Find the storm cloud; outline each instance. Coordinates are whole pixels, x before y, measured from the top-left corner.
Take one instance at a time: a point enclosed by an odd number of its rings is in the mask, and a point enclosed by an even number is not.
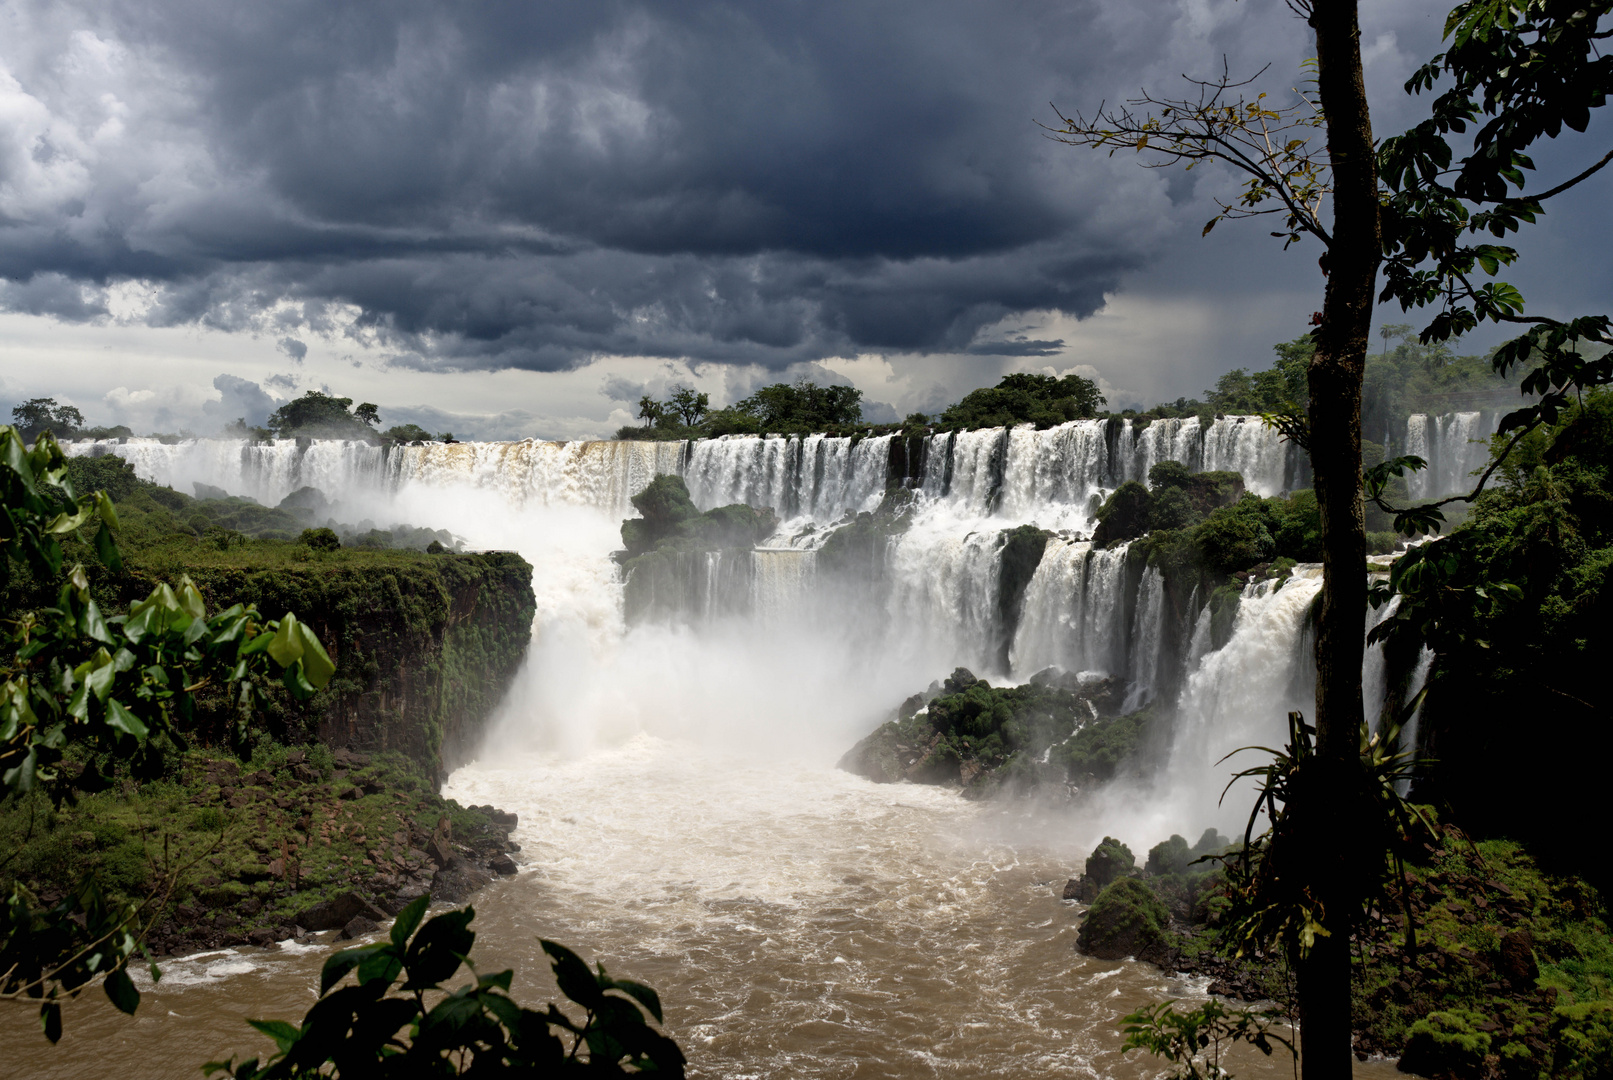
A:
[[[352,336],[388,349],[395,363],[424,367],[566,369],[604,355],[634,355],[782,367],[861,351],[1042,357],[1063,343],[982,333],[1026,310],[1087,315],[1170,234],[1172,189],[1154,174],[1053,144],[1034,121],[1052,119],[1049,101],[1086,106],[1154,71],[1174,80],[1180,56],[1298,51],[1304,31],[1277,3],[1217,4],[867,0],[824,4],[632,2],[367,3],[349,0],[226,6],[194,0],[10,5],[0,62],[0,305],[69,320],[107,319],[119,284],[141,282],[144,292],[118,318],[274,335],[294,360],[308,335]]]

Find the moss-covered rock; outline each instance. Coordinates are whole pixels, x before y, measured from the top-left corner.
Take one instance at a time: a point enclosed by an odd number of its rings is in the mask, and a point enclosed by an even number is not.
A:
[[[1103,889],[1089,909],[1078,933],[1077,946],[1082,952],[1104,959],[1116,960],[1131,957],[1157,963],[1166,962],[1171,951],[1170,916],[1165,906],[1146,884],[1134,877],[1120,877]]]
[[[1483,1014],[1461,1009],[1432,1012],[1412,1025],[1399,1065],[1402,1071],[1455,1080],[1480,1080],[1484,1073],[1485,1059],[1491,1049],[1491,1036],[1484,1028],[1494,1027]]]

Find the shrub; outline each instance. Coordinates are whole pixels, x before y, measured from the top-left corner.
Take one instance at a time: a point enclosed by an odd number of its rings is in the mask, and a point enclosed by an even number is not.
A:
[[[332,551],[341,548],[340,540],[334,530],[324,527],[303,530],[299,538],[299,542],[314,551]]]

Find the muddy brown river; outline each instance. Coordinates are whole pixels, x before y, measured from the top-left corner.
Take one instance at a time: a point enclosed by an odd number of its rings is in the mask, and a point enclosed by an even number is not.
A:
[[[482,970],[516,968],[515,995],[532,1004],[549,999],[553,989],[536,940],[542,936],[569,943],[614,972],[655,985],[667,1006],[667,1028],[689,1056],[691,1076],[715,1078],[1150,1077],[1164,1071],[1160,1061],[1121,1052],[1117,1019],[1150,999],[1202,997],[1203,987],[1142,964],[1094,960],[1074,950],[1079,909],[1058,899],[1064,880],[1097,839],[1078,819],[1021,805],[969,803],[950,791],[914,786],[880,786],[835,770],[717,754],[680,742],[640,736],[621,746],[570,759],[507,752],[453,774],[446,791],[463,802],[495,804],[519,812],[524,872],[478,895],[475,957]],[[198,1065],[211,1058],[263,1052],[268,1044],[244,1024],[245,1017],[298,1019],[314,999],[318,969],[333,945],[293,945],[201,955],[169,963],[132,1020],[115,1013],[96,991],[67,1007],[65,1039],[49,1047],[29,1014],[13,1007],[3,1012],[4,1077],[130,1080],[199,1076]],[[1232,1062],[1239,1077],[1292,1077],[1292,1062],[1251,1053]],[[1398,1077],[1391,1063],[1367,1062],[1358,1077]]]

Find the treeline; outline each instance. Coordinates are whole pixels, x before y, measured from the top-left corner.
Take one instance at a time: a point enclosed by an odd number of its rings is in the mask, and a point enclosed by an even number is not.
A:
[[[848,385],[820,386],[807,380],[769,385],[725,409],[711,410],[708,394],[677,386],[663,402],[646,395],[639,400],[639,426],[623,426],[616,437],[624,440],[705,438],[733,434],[807,434],[852,435],[860,432],[920,434],[930,430],[950,431],[1034,423],[1039,429],[1096,415],[1107,402],[1094,381],[1076,375],[1054,376],[1018,372],[1006,376],[994,387],[976,389],[936,416],[913,412],[900,424],[869,424],[862,419],[861,391]]]
[[[353,399],[309,389],[302,397],[292,399],[269,416],[263,426],[248,425],[243,418],[238,418],[217,433],[222,436],[263,441],[278,438],[312,438],[357,440],[395,444],[452,443],[457,441],[451,431],[434,434],[415,424],[402,424],[381,431],[379,407],[366,401],[355,406]],[[12,408],[13,425],[23,438],[30,442],[47,431],[59,439],[107,440],[133,437],[135,433],[126,424],[112,427],[88,426],[80,409],[59,403],[52,397],[39,397]],[[151,435],[168,442],[196,436],[190,432]]]

